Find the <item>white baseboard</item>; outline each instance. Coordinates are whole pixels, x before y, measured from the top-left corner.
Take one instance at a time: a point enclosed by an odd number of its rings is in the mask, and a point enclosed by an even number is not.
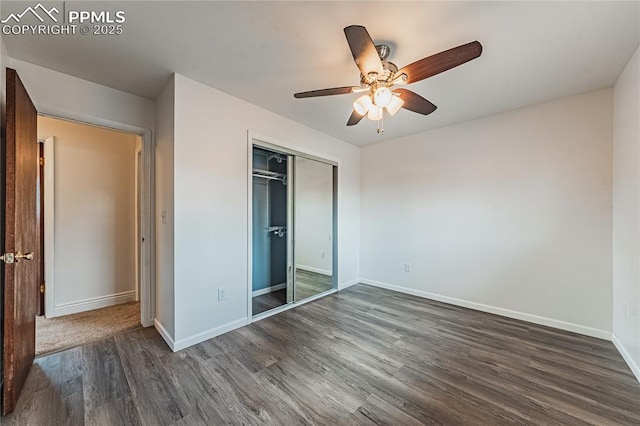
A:
[[[252,292],[252,297],[260,296],[266,294],[280,290],[286,288],[287,284],[285,283],[281,283],[283,284],[278,284],[273,286],[264,288],[259,290],[256,290]]]
[[[341,282],[338,286],[338,290],[340,291],[352,286],[361,282],[361,280],[359,279],[355,279],[342,283]]]
[[[173,352],[175,352],[175,343],[173,339],[170,335],[168,331],[157,319],[154,319],[154,326],[164,340]]]
[[[172,347],[172,351],[176,352],[207,340],[246,325],[250,322],[246,317],[240,319],[196,334],[192,336],[175,341]]]
[[[332,276],[332,272],[330,270],[326,270],[309,266],[303,265],[296,265],[296,269],[300,269],[306,271],[320,274],[328,276]]]
[[[611,341],[611,332],[577,324],[540,316],[483,304],[414,289],[363,278],[359,282],[369,285],[412,295],[480,311],[525,321],[593,337]]]
[[[622,343],[615,334],[612,334],[612,341],[614,345],[630,368],[636,378],[640,383],[640,369],[628,352]]]
[[[133,291],[123,292],[115,294],[86,299],[77,301],[60,304],[55,306],[52,314],[47,314],[46,318],[51,318],[87,311],[108,307],[124,303],[131,302],[136,300],[136,293],[134,289]]]

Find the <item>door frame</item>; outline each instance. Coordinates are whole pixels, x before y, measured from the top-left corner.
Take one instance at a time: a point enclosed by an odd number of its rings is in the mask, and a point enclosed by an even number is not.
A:
[[[294,228],[294,212],[295,204],[294,200],[295,174],[294,155],[287,155],[287,164],[286,209],[286,279],[287,286],[286,289],[286,303],[288,304],[295,301],[295,285],[296,281],[295,270],[295,244],[294,239],[295,235]],[[268,171],[268,163],[267,168]]]
[[[40,252],[43,260],[45,253],[45,247],[44,243],[45,239],[45,225],[44,221],[45,203],[44,195],[45,175],[45,168],[44,159],[45,155],[44,146],[44,140],[38,139],[38,212],[40,221],[39,226],[40,224]],[[43,286],[45,282],[45,265],[42,259],[39,266],[41,271],[40,275],[39,290],[38,298],[39,297],[38,309],[37,316],[44,316],[46,303],[44,290]]]
[[[339,160],[335,158],[286,142],[248,130],[247,135],[247,264],[247,324],[279,313],[338,291],[339,278],[338,273],[338,190]],[[253,263],[252,254],[253,232],[252,220],[253,208],[253,150],[254,146],[288,155],[298,156],[317,161],[333,166],[333,229],[332,244],[333,262],[332,289],[307,298],[300,301],[294,301],[268,311],[254,317],[252,311]],[[288,178],[295,183],[295,175]],[[292,259],[296,260],[293,252]],[[296,209],[294,204],[291,209]],[[286,229],[289,236],[290,230]],[[295,247],[295,240],[293,246]]]
[[[155,300],[156,296],[155,281],[155,236],[154,209],[153,172],[154,164],[152,132],[148,129],[128,124],[70,112],[42,108],[37,111],[39,116],[47,117],[134,134],[142,137],[142,157],[143,169],[140,174],[142,191],[142,202],[140,206],[141,226],[140,233],[141,239],[138,243],[141,261],[139,275],[140,284],[141,322],[143,327],[152,327],[155,316]],[[49,235],[49,240],[45,239],[45,280],[46,284],[45,293],[46,305],[45,314],[48,319],[53,313],[54,300],[53,296],[55,287],[53,266],[47,267],[46,258],[54,258],[52,241],[53,233],[53,197],[45,197],[45,208],[49,207],[45,219],[45,237]],[[53,194],[53,172],[51,176],[45,175],[45,194]],[[45,143],[45,156],[51,155],[53,160],[53,145]],[[45,174],[53,169],[45,165]]]

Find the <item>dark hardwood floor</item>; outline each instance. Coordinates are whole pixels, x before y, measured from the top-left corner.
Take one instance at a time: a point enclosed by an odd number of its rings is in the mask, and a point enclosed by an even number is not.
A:
[[[37,359],[15,413],[1,420],[3,425],[221,425],[378,424],[401,425],[426,424],[476,425],[523,424],[599,425],[640,424],[640,386],[611,343],[605,341],[358,284],[346,290],[246,326],[177,353],[171,353],[154,329],[139,329],[103,341]]]

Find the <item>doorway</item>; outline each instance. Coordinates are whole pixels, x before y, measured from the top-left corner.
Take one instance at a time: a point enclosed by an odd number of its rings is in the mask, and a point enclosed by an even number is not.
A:
[[[4,253],[0,255],[0,260],[3,264],[2,313],[3,325],[0,329],[2,338],[2,415],[13,412],[32,365],[35,354],[36,315],[39,311],[40,289],[44,283],[46,296],[46,282],[43,283],[41,265],[43,261],[41,242],[40,201],[47,205],[50,200],[38,193],[38,187],[51,183],[45,167],[38,182],[39,159],[38,134],[38,114],[68,121],[137,134],[142,137],[142,156],[140,218],[139,246],[140,250],[139,294],[142,326],[153,326],[155,291],[152,278],[153,260],[151,255],[155,247],[153,228],[153,148],[151,130],[70,111],[54,110],[37,110],[18,74],[14,69],[6,68],[6,92],[5,139],[2,145],[3,157],[3,231]],[[54,146],[45,142],[45,166],[47,155],[47,146]],[[45,223],[45,232],[54,232],[51,227],[47,228]]]
[[[52,117],[38,116],[38,137],[43,155],[40,161],[40,218],[43,231],[44,274],[40,288],[44,303],[36,320],[36,357],[109,337],[114,334],[141,326],[140,291],[140,247],[142,240],[139,230],[141,215],[139,191],[141,179],[139,163],[143,142],[140,135]]]
[[[253,319],[261,318],[333,292],[337,290],[336,261],[336,194],[337,164],[331,161],[273,144],[253,139],[249,147],[250,193],[250,242],[249,313]]]

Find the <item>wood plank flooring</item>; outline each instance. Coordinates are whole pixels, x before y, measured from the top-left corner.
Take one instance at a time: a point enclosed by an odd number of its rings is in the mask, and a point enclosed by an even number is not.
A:
[[[481,425],[522,424],[603,425],[640,424],[640,386],[611,343],[604,341],[363,285],[356,286],[172,354],[154,329],[133,330],[103,341],[40,358],[34,365],[15,413],[1,420],[3,425],[283,425],[317,424],[322,425],[416,425],[420,424]]]
[[[322,274],[299,269],[296,269],[296,285],[295,300],[299,301],[315,295],[332,289],[332,277]]]
[[[257,315],[283,305],[287,303],[286,289],[282,289],[273,292],[258,296],[252,297],[252,314]]]
[[[332,287],[332,277],[318,273],[297,269],[296,272],[296,282],[295,301],[299,301],[323,292],[330,290]],[[252,314],[256,315],[286,304],[286,289],[282,289],[277,291],[254,297],[252,300]]]

